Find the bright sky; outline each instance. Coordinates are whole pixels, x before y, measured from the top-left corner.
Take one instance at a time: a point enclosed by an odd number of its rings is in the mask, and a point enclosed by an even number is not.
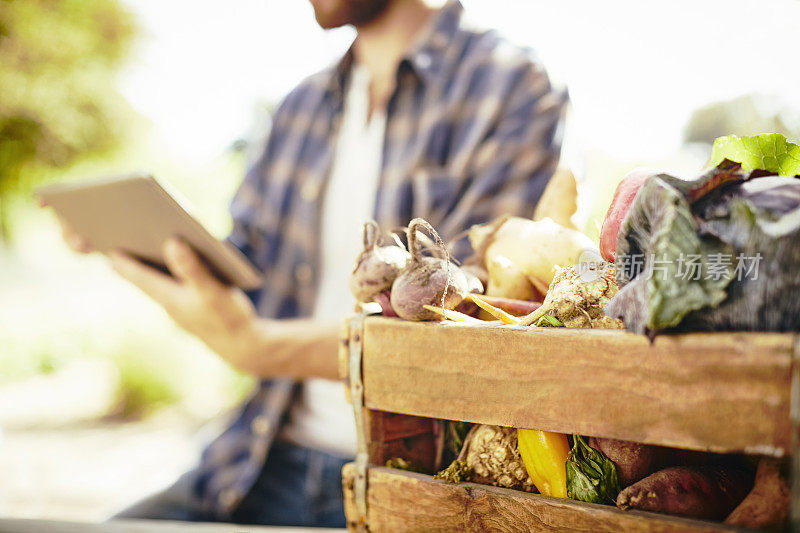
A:
[[[658,2],[635,0],[462,0],[469,13],[483,24],[498,28],[513,40],[536,48],[553,74],[567,82],[574,102],[575,124],[582,145],[622,159],[660,157],[677,149],[683,128],[692,110],[706,103],[754,91],[775,95],[800,111],[800,69],[795,68],[800,20],[800,2],[795,0],[673,0]],[[355,34],[348,28],[326,32],[316,25],[310,5],[304,0],[229,0],[225,2],[205,0],[125,0],[139,17],[145,35],[121,81],[123,92],[138,111],[150,118],[165,148],[178,159],[198,164],[217,156],[233,141],[255,128],[254,110],[259,102],[278,100],[305,76],[326,66],[343,53]]]

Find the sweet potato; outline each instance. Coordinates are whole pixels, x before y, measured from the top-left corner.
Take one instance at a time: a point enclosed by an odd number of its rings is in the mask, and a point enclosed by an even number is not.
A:
[[[786,478],[781,472],[781,467],[779,459],[765,457],[760,459],[756,474],[754,487],[746,497],[725,520],[726,524],[741,526],[754,529],[773,529],[782,530],[786,527],[788,518],[790,498],[790,489]]]
[[[601,452],[617,466],[617,471],[621,487],[626,487],[642,479],[653,471],[654,459],[660,449],[653,446],[627,441],[592,437],[589,441],[589,446]]]
[[[621,491],[617,498],[617,506],[622,509],[636,509],[694,518],[722,520],[744,499],[751,486],[752,480],[745,470],[721,466],[706,466],[704,467],[671,467],[656,472]]]

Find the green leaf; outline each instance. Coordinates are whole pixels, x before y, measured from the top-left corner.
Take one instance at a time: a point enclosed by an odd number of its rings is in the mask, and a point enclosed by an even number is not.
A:
[[[569,498],[590,503],[614,504],[620,488],[616,465],[603,454],[588,445],[583,437],[574,434],[572,448],[566,463],[567,491]]]
[[[543,315],[535,324],[536,327],[565,327],[563,323],[555,317],[551,315]]]
[[[472,427],[468,423],[461,421],[444,421],[448,429],[448,437],[446,440],[446,444],[454,455],[458,456],[463,446],[464,440]]]
[[[725,158],[742,164],[743,170],[749,171],[758,169],[776,173],[787,176],[800,175],[800,145],[788,142],[782,134],[764,134],[751,137],[731,135],[717,138],[714,142],[710,164],[715,167]]]

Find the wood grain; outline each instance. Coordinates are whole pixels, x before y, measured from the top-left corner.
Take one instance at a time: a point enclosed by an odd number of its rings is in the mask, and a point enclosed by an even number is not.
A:
[[[338,351],[338,369],[340,380],[345,384],[345,397],[348,402],[352,404],[352,399],[350,389],[349,361],[350,355],[349,353],[350,319],[342,321],[340,325]]]
[[[18,519],[0,519],[0,532],[5,533],[297,533],[297,528],[288,528],[217,523],[180,522],[167,520],[115,519],[100,523],[72,522],[48,520]],[[314,530],[321,533],[341,530],[325,529]]]
[[[375,533],[493,531],[516,532],[549,531],[602,533],[635,532],[660,533],[668,532],[705,533],[738,531],[722,524],[683,519],[659,514],[634,511],[620,511],[616,507],[590,504],[472,483],[454,485],[435,480],[429,476],[385,468],[373,467],[368,472],[368,529]],[[345,511],[350,525],[350,517],[354,516],[353,481],[355,469],[353,464],[347,464],[343,470],[343,484],[345,488]]]
[[[662,445],[720,452],[742,451],[782,456],[791,448],[790,391],[795,336],[790,334],[752,333],[705,333],[659,336],[652,345],[645,337],[614,330],[591,330],[410,322],[371,316],[365,322],[363,373],[367,408],[421,416],[623,439]]]

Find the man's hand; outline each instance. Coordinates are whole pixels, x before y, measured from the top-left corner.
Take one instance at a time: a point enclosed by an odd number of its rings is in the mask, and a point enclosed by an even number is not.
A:
[[[120,252],[109,254],[115,270],[163,306],[170,316],[183,328],[200,339],[214,351],[240,370],[264,378],[282,376],[300,379],[314,377],[338,379],[337,357],[339,328],[337,324],[316,323],[309,319],[271,320],[257,317],[251,301],[240,289],[222,284],[210,272],[195,253],[182,241],[172,240],[165,244],[163,255],[173,278]],[[76,252],[87,253],[93,251],[91,244],[74,231],[67,222],[57,216],[66,244]]]
[[[109,253],[113,268],[122,276],[135,285],[164,307],[167,312],[181,327],[199,338],[230,363],[242,370],[251,372],[257,354],[253,352],[257,344],[255,337],[256,313],[250,300],[239,288],[225,285],[216,279],[190,247],[176,238],[165,242],[163,253],[164,259],[174,279],[120,252]]]

